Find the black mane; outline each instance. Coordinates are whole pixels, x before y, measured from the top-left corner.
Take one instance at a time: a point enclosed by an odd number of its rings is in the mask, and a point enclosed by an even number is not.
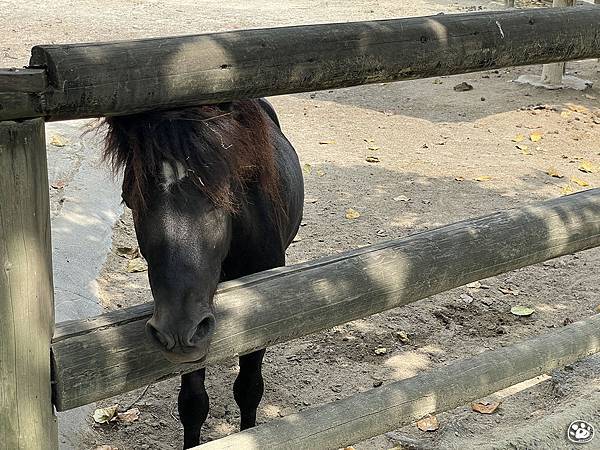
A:
[[[124,170],[123,192],[128,194],[128,202],[133,209],[144,208],[150,183],[161,183],[163,162],[169,163],[177,174],[177,162],[183,166],[186,176],[216,205],[235,212],[237,202],[233,194],[250,182],[259,182],[262,190],[273,198],[277,197],[277,173],[275,168],[274,151],[269,134],[273,122],[257,100],[234,101],[226,111],[217,105],[209,105],[165,111],[157,111],[125,116],[107,117],[103,122],[109,127],[105,141],[104,160],[109,162],[114,172]]]

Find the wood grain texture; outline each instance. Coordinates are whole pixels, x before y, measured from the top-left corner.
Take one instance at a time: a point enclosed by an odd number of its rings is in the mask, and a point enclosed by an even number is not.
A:
[[[196,450],[223,450],[227,449],[262,450],[287,450],[340,449],[409,424],[427,415],[446,411],[544,373],[548,372],[600,351],[600,315],[525,341],[426,371],[411,378],[395,382],[319,407],[312,408],[194,448]]]
[[[0,92],[0,121],[5,120],[21,119],[41,117],[44,115],[42,104],[43,104],[43,99],[41,98],[41,94],[18,92]]]
[[[53,289],[52,278],[48,186],[44,124],[42,118],[21,122],[0,122],[0,449],[54,449],[58,447],[57,429],[51,401],[50,345],[54,327]]]
[[[144,326],[152,311],[151,304],[107,314],[92,320],[59,323],[52,348],[57,407],[64,410],[122,393],[177,374],[286,341],[405,304],[478,280],[549,259],[600,245],[600,190],[594,189],[529,207],[511,210],[453,224],[390,242],[370,246],[313,262],[267,271],[220,285],[215,299],[217,326],[210,352],[203,364],[173,365],[145,341]]]
[[[49,82],[53,89],[43,96],[43,112],[49,120],[58,120],[133,113],[153,109],[163,109],[257,97],[471,72],[506,67],[600,57],[600,8],[589,6],[577,8],[528,9],[443,15],[364,22],[301,26],[227,32],[201,35],[118,42],[37,46],[32,49],[31,67],[47,67]],[[4,119],[11,114],[4,111]]]
[[[47,87],[46,71],[43,69],[24,69],[13,68],[9,69],[0,69],[0,92],[26,92],[30,93],[43,92]]]

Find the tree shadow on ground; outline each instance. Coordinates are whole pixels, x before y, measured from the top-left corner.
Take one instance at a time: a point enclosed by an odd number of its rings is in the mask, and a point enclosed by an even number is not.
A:
[[[402,115],[434,122],[472,122],[492,116],[539,104],[556,105],[559,109],[566,108],[566,103],[578,103],[589,109],[598,108],[597,99],[600,95],[600,90],[597,86],[600,82],[598,75],[600,66],[596,60],[567,64],[568,71],[579,77],[592,81],[596,87],[590,88],[583,92],[568,89],[548,90],[514,82],[522,74],[541,74],[541,66],[537,65],[458,75],[362,86],[304,94],[295,94],[301,98],[309,97],[321,102],[333,102],[377,111],[389,115]],[[464,82],[470,84],[474,89],[465,92],[455,91],[454,87]]]

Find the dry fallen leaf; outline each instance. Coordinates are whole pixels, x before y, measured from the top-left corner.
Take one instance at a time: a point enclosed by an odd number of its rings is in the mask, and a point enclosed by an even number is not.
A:
[[[473,86],[466,82],[463,82],[459,84],[454,86],[453,89],[455,91],[459,92],[463,92],[473,90]]]
[[[303,171],[305,175],[307,175],[311,174],[312,170],[312,166],[310,164],[306,163],[303,166]]]
[[[129,259],[133,259],[137,258],[141,256],[137,247],[133,248],[134,247],[128,247],[124,246],[126,247],[117,247],[116,250],[116,254],[121,257]]]
[[[395,334],[396,336],[400,342],[406,344],[410,342],[410,339],[408,335],[405,331],[397,331]]]
[[[572,114],[572,112],[567,110],[563,110],[560,114],[562,118],[570,118]]]
[[[310,204],[315,203],[319,200],[316,198],[305,198],[304,201],[305,203]]]
[[[370,145],[369,147],[368,145],[368,150],[372,151],[376,151],[380,149],[380,147],[375,145]]]
[[[475,178],[475,181],[481,182],[486,181],[488,181],[492,179],[492,177],[490,176],[479,176]]]
[[[471,407],[473,411],[478,412],[482,414],[491,414],[496,411],[496,409],[500,406],[500,402],[490,402],[484,401],[482,402],[475,402],[471,404]]]
[[[316,171],[317,175],[320,177],[324,176],[326,173],[323,168],[318,168]]]
[[[538,142],[542,139],[542,135],[539,131],[535,131],[531,133],[529,137],[532,142]]]
[[[571,181],[579,185],[580,186],[585,187],[589,186],[589,183],[582,179],[575,177],[571,177]]]
[[[482,285],[481,284],[479,281],[475,281],[475,282],[470,283],[466,285],[467,288],[474,289],[480,289]]]
[[[511,307],[510,311],[513,315],[522,316],[531,316],[535,311],[534,309],[526,306],[520,305],[515,306]]]
[[[383,355],[387,353],[387,348],[383,347],[379,347],[375,349],[374,352],[377,355]]]
[[[518,134],[511,140],[514,142],[522,142],[525,138],[526,137],[522,134]]]
[[[112,420],[116,413],[118,405],[114,405],[109,407],[96,409],[93,414],[93,418],[96,423],[107,423]]]
[[[574,193],[574,189],[573,189],[572,185],[568,184],[561,187],[561,194],[564,195],[568,195]]]
[[[419,430],[424,431],[435,431],[439,428],[439,424],[437,419],[436,416],[430,416],[432,415],[425,417],[416,423]]]
[[[553,167],[550,167],[546,172],[549,176],[557,178],[563,178],[564,176],[558,173],[557,169]]]
[[[568,103],[565,105],[569,108],[568,109],[574,112],[583,113],[588,113],[589,111],[589,109],[582,105],[572,104],[573,103]]]
[[[376,163],[380,162],[380,159],[377,157],[371,156],[367,156],[366,159],[367,162],[372,163]]]
[[[360,213],[352,208],[348,208],[345,213],[345,217],[348,219],[356,219],[360,217]]]
[[[590,162],[585,160],[581,162],[578,168],[581,171],[585,173],[592,173],[596,171],[596,169],[594,165]]]
[[[140,412],[138,408],[133,408],[121,413],[117,413],[116,417],[116,421],[117,420],[124,423],[131,423],[137,420],[139,420],[139,416]]]
[[[57,134],[56,134],[52,136],[50,140],[50,144],[57,147],[64,147],[68,142],[68,141],[64,136]]]
[[[460,176],[456,176],[458,177],[455,177],[455,181],[459,181],[460,182],[464,181],[464,177]]]
[[[408,197],[404,195],[401,195],[393,198],[394,201],[398,201],[409,202],[411,199]]]
[[[147,271],[148,268],[146,263],[143,259],[138,257],[139,258],[130,259],[126,268],[126,271],[130,273],[142,272]]]
[[[66,185],[65,181],[61,180],[57,180],[51,184],[51,187],[55,189],[63,189]]]
[[[499,287],[498,289],[501,293],[506,294],[510,294],[515,296],[519,295],[519,290],[510,288]]]

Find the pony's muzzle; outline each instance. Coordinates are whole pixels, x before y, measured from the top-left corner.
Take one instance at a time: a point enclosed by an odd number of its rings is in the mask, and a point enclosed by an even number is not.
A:
[[[172,362],[180,363],[187,362],[195,362],[203,359],[207,354],[215,328],[216,322],[214,315],[208,312],[196,325],[184,328],[180,325],[175,327],[171,327],[156,320],[154,316],[147,322],[145,327],[147,336],[153,345],[161,350],[166,358]]]

